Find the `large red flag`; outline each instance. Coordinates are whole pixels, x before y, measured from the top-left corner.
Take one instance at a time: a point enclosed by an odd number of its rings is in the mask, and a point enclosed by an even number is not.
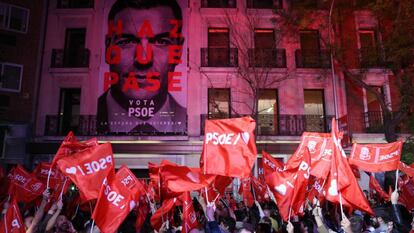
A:
[[[303,213],[303,205],[305,201],[305,197],[308,181],[310,177],[310,165],[311,161],[309,152],[306,149],[302,157],[302,161],[296,169],[291,169],[285,170],[281,172],[276,171],[266,177],[266,183],[270,188],[274,195],[277,201],[277,205],[280,213],[283,220],[288,221],[290,212],[290,210],[292,214],[299,214]]]
[[[162,205],[151,217],[150,221],[153,228],[158,231],[161,227],[163,222],[167,221],[173,214],[172,212],[174,205],[175,207],[176,198],[173,198],[165,200],[164,201]]]
[[[187,233],[188,233],[193,229],[197,228],[199,224],[198,223],[192,200],[189,192],[184,192],[182,196],[183,200],[183,208],[182,227],[182,232]]]
[[[103,233],[110,233],[115,232],[130,212],[136,205],[139,199],[140,194],[143,194],[141,189],[142,185],[140,182],[126,166],[122,166],[116,174],[110,173],[104,180],[95,209],[94,209],[92,217],[96,224]]]
[[[10,182],[9,193],[14,195],[18,202],[23,202],[27,203],[31,202],[37,198],[37,197],[41,196],[45,189],[45,185],[39,180],[24,169],[21,165],[17,165],[16,167],[11,170],[8,176]]]
[[[402,171],[408,176],[412,178],[414,177],[414,163],[409,166],[404,163],[400,161],[399,164],[399,169]]]
[[[388,201],[390,200],[390,195],[383,190],[378,182],[375,177],[374,174],[370,174],[369,186],[371,190],[375,190],[379,197],[380,198],[383,200]]]
[[[61,172],[73,181],[79,189],[84,200],[90,200],[98,198],[99,192],[101,188],[103,180],[111,173],[114,173],[114,164],[112,148],[110,143],[106,143],[101,145],[90,147],[70,156],[64,157],[57,161],[57,165]]]
[[[167,188],[173,192],[179,193],[198,190],[208,186],[214,181],[215,177],[214,175],[206,175],[202,174],[199,168],[192,168],[185,166],[180,166],[175,164],[173,165],[165,164],[167,165],[162,166],[160,170],[161,175],[162,179],[162,182],[166,184]]]
[[[26,232],[25,227],[23,223],[19,208],[15,199],[13,199],[9,204],[9,206],[6,213],[3,217],[3,218],[0,222],[0,233],[24,233]]]
[[[349,163],[354,165],[358,167],[362,170],[370,172],[380,172],[396,170],[398,169],[402,150],[402,141],[392,142],[394,143],[380,144],[365,144],[363,145],[354,143],[352,150],[349,160]]]
[[[332,119],[332,129],[331,133],[334,145],[333,155],[333,159],[331,161],[331,169],[327,183],[325,186],[326,195],[326,199],[332,202],[336,203],[340,203],[341,195],[343,204],[352,208],[358,209],[366,212],[373,215],[373,212],[355,177],[349,164],[345,154],[340,143],[339,134],[335,119]]]
[[[218,120],[207,120],[205,124],[205,134],[202,154],[200,160],[200,166],[204,174],[213,174],[234,177],[249,177],[251,172],[252,167],[256,159],[257,153],[254,137],[255,121],[250,117],[245,117],[241,118],[237,118]]]
[[[83,142],[78,142],[74,135],[72,131],[68,133],[68,134],[62,142],[57,152],[54,157],[52,162],[51,167],[54,167],[57,161],[62,158],[73,154],[90,147],[97,146],[98,142],[96,138],[93,138]]]
[[[331,135],[328,133],[324,133],[304,132],[301,138],[301,142],[298,147],[294,154],[290,157],[286,164],[288,169],[293,168],[297,168],[302,161],[301,157],[303,156],[305,150],[308,149],[311,156],[311,175],[319,178],[326,179],[329,172],[332,156],[333,147]]]

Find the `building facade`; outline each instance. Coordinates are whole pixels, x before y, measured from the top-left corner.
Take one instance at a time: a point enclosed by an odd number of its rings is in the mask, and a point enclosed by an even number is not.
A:
[[[382,140],[382,123],[380,109],[374,97],[363,89],[348,82],[344,73],[332,62],[328,48],[329,40],[338,40],[347,48],[346,61],[352,72],[364,71],[367,83],[382,90],[391,108],[398,99],[389,73],[379,62],[365,59],[372,56],[367,52],[380,46],[378,24],[371,13],[362,9],[343,12],[341,24],[336,25],[344,34],[330,36],[329,23],[329,6],[323,1],[248,0],[231,0],[221,1],[197,0],[181,1],[183,20],[183,38],[181,60],[174,66],[181,72],[181,76],[170,80],[182,80],[171,87],[180,87],[179,96],[171,94],[185,109],[185,117],[180,115],[179,121],[186,126],[177,130],[167,130],[168,124],[156,126],[149,130],[128,131],[122,114],[112,122],[123,126],[113,128],[108,117],[109,130],[99,131],[99,97],[108,90],[104,83],[114,81],[115,77],[111,75],[110,60],[116,56],[108,48],[105,39],[113,35],[109,31],[117,29],[117,21],[108,27],[108,17],[113,1],[73,0],[49,1],[44,53],[42,57],[39,99],[35,120],[35,140],[27,145],[27,153],[31,155],[31,162],[51,159],[64,136],[71,130],[81,139],[96,137],[101,141],[112,141],[117,165],[126,164],[140,174],[144,174],[148,162],[158,162],[164,159],[191,166],[198,166],[202,145],[204,120],[251,115],[257,120],[257,139],[258,151],[264,150],[285,160],[293,153],[303,131],[328,132],[330,119],[336,116],[347,136],[354,141],[363,139]],[[307,10],[307,19],[296,27],[288,27],[282,23],[284,15],[279,12],[299,6]],[[132,25],[139,32],[143,24]],[[124,21],[124,32],[129,28]],[[122,49],[129,45],[119,43]],[[149,57],[147,52],[142,59]],[[140,114],[145,114],[140,107]],[[137,16],[131,13],[129,17]]]

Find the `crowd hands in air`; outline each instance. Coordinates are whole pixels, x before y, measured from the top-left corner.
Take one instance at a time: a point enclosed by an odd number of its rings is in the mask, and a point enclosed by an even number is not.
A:
[[[335,232],[353,233],[358,232],[372,232],[376,233],[387,232],[414,232],[414,218],[405,207],[398,204],[399,193],[395,190],[391,195],[391,202],[376,201],[375,195],[366,195],[377,216],[370,216],[360,211],[348,212],[345,208],[343,214],[339,206],[326,201],[321,203],[315,197],[312,203],[308,201],[304,215],[300,217],[295,216],[286,222],[282,221],[275,203],[271,200],[262,202],[254,201],[250,207],[245,204],[243,200],[237,201],[228,193],[223,197],[212,202],[208,202],[200,194],[193,195],[193,205],[199,227],[188,231],[192,233],[200,232],[213,233],[241,233],[256,232],[265,233],[286,232],[290,233],[303,232],[318,232],[322,233]],[[65,196],[54,203],[50,203],[50,191],[46,188],[40,203],[37,207],[32,203],[21,207],[24,225],[26,233],[63,233],[88,232],[100,233],[99,229],[90,218],[91,213],[83,208],[76,207],[75,213],[70,214],[64,203],[68,203],[77,195],[70,194]],[[163,220],[161,227],[158,231],[153,229],[150,222],[151,212],[145,217],[145,222],[139,231],[134,227],[138,212],[132,211],[119,228],[118,233],[141,232],[173,233],[184,232],[181,223],[183,211],[180,206],[175,208],[173,218]],[[3,209],[1,219],[3,221],[9,205],[7,198],[2,205]]]

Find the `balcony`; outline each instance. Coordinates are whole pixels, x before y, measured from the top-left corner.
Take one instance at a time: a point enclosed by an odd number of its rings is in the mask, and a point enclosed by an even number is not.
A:
[[[237,6],[237,0],[202,0],[201,3],[201,7],[204,8],[236,8]]]
[[[201,66],[204,67],[237,67],[238,65],[238,49],[236,48],[201,48]]]
[[[386,65],[385,64],[384,60],[379,51],[373,48],[374,49],[361,49],[359,50],[360,66],[362,68],[374,68],[383,67]]]
[[[296,67],[299,68],[330,68],[331,65],[329,51],[325,50],[319,50],[321,51],[313,50],[296,50],[295,53],[295,57]]]
[[[57,3],[57,8],[62,9],[72,9],[89,8],[93,8],[94,6],[94,0],[58,0]]]
[[[247,0],[247,8],[258,9],[281,9],[282,7],[282,0]]]
[[[329,132],[329,123],[334,116],[312,115],[283,115],[263,114],[259,114],[256,119],[257,123],[257,134],[260,136],[301,136],[303,132]],[[205,119],[222,119],[206,114],[202,114],[200,123],[200,131],[201,135],[204,135]]]
[[[89,49],[83,48],[85,49],[79,49],[66,51],[63,49],[52,49],[51,67],[54,68],[85,68],[89,67],[89,61],[90,53]]]
[[[261,49],[255,48],[257,49],[249,49],[248,54],[249,52],[249,66],[252,67],[259,67],[280,68],[286,68],[286,53],[285,49]]]
[[[297,9],[303,8],[304,9],[311,9],[315,10],[324,9],[328,9],[329,5],[326,1],[320,0],[292,0],[291,3],[291,7]]]

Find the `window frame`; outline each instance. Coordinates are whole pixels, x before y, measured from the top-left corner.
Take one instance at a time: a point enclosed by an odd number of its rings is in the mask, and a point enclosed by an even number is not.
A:
[[[23,75],[24,67],[23,65],[19,64],[4,62],[0,62],[1,65],[0,72],[1,77],[3,74],[5,65],[17,67],[21,68],[20,69],[19,86],[19,88],[17,89],[4,88],[2,83],[0,80],[0,91],[12,92],[17,93],[21,92],[22,79]]]
[[[231,107],[231,88],[221,88],[209,87],[207,90],[207,117],[211,116],[210,115],[210,100],[211,93],[210,95],[210,90],[213,91],[228,91],[228,118],[231,118],[232,114]],[[214,113],[211,114],[212,115],[214,115]]]
[[[5,16],[6,20],[4,22],[2,26],[0,23],[0,29],[20,33],[22,33],[26,34],[28,30],[29,26],[30,13],[30,9],[23,7],[11,4],[5,3],[0,3],[0,5],[4,5],[7,8]],[[11,11],[13,7],[27,12],[26,25],[24,32],[23,30],[18,30],[10,28],[11,15]]]

